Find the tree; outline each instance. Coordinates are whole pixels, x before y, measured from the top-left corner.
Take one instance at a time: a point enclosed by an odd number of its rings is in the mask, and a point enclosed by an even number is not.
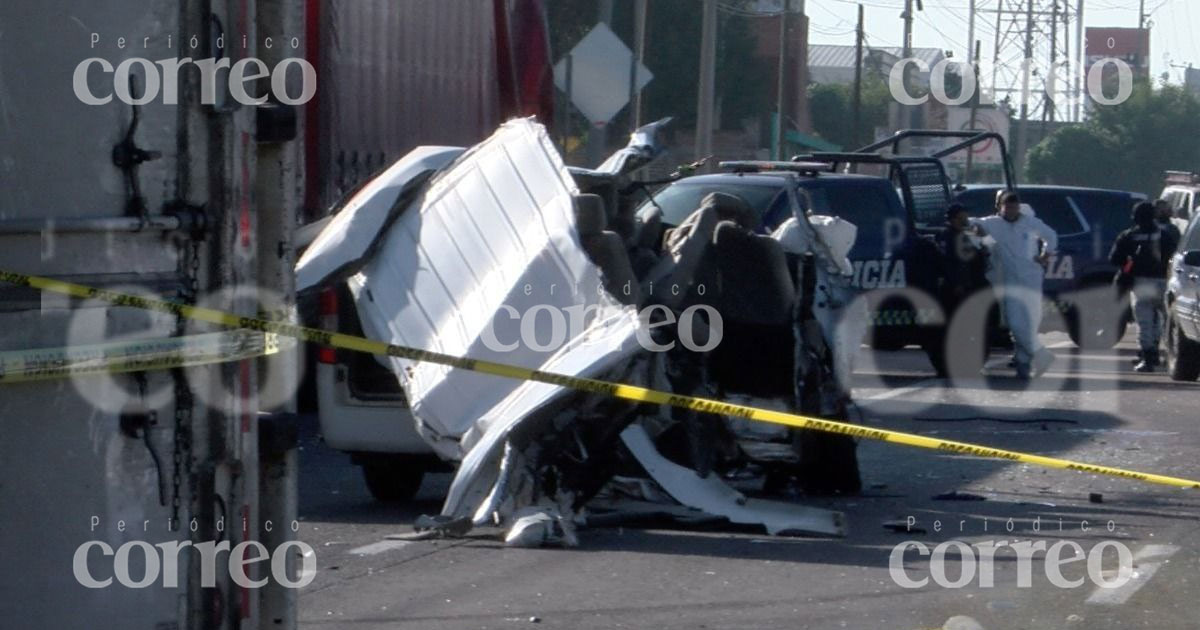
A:
[[[814,131],[821,138],[850,150],[863,145],[872,140],[875,127],[887,125],[888,119],[888,109],[892,99],[886,80],[877,75],[864,76],[862,94],[861,125],[856,137],[853,128],[853,84],[814,84],[809,86],[809,111]]]
[[[1115,140],[1090,126],[1078,125],[1059,129],[1029,151],[1026,170],[1029,178],[1036,183],[1094,187],[1113,187],[1112,182],[1116,179],[1118,170],[1114,157],[1119,155]]]
[[[1147,82],[1138,82],[1126,102],[1112,106],[1096,105],[1086,125],[1060,129],[1031,150],[1027,162],[1027,175],[1031,181],[1113,188],[1151,194],[1157,193],[1165,170],[1200,170],[1200,101],[1180,87],[1167,85],[1157,89]]]

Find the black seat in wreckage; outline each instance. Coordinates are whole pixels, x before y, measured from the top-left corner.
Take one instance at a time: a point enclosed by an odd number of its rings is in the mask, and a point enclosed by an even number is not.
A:
[[[794,349],[792,320],[796,294],[787,259],[779,243],[768,236],[757,234],[734,222],[722,221],[715,230],[714,245],[720,285],[716,294],[716,307],[724,322],[723,339],[713,352],[711,367],[715,379],[724,390],[759,396],[790,396],[793,388],[792,370]]]
[[[815,273],[804,257],[788,256],[776,239],[756,233],[757,219],[742,198],[715,192],[704,199],[700,210],[711,209],[719,220],[713,231],[712,245],[699,264],[695,282],[709,285],[703,297],[693,290],[689,299],[712,305],[722,317],[722,339],[706,358],[708,373],[722,398],[729,393],[784,400],[793,409],[822,416],[829,402],[821,396],[837,396],[829,350],[811,312]],[[788,478],[795,478],[806,492],[814,494],[857,493],[861,485],[853,441],[848,437],[812,431],[792,432],[789,446],[744,440],[738,444],[746,456],[767,468],[769,489],[782,489]],[[699,442],[718,433],[701,415],[692,423],[696,428],[689,432],[693,461],[700,473],[713,464],[712,457],[696,452]],[[797,338],[797,330],[804,330],[803,338]],[[806,359],[798,366],[798,356]]]
[[[704,304],[713,307],[721,316],[720,341],[710,353],[687,352],[678,342],[668,354],[666,376],[674,393],[707,396],[706,374],[721,396],[730,393],[783,399],[796,408],[795,339],[796,277],[793,265],[776,239],[755,232],[758,219],[742,199],[725,193],[712,193],[677,227],[661,233],[661,224],[655,225],[653,213],[637,225],[627,241],[608,229],[602,199],[591,194],[576,197],[577,224],[583,248],[605,276],[605,287],[621,302],[643,308],[660,304],[675,312],[677,325],[679,312],[691,305]],[[704,477],[723,459],[736,457],[734,441],[717,417],[674,407],[670,414],[675,426],[650,431],[665,456],[691,467]],[[857,491],[857,468],[832,475],[843,481],[832,480],[826,457],[854,446],[842,437],[816,433],[796,441],[800,451],[809,453],[810,465],[784,472],[790,476],[805,468],[820,481],[806,486],[820,490]],[[713,331],[704,317],[692,317],[691,338],[700,346],[707,344]],[[681,335],[677,326],[656,327],[652,332]],[[653,309],[652,323],[661,316],[662,309]],[[634,262],[641,273],[633,274]],[[679,341],[659,338],[657,342]]]
[[[605,288],[610,294],[623,304],[636,304],[641,294],[640,284],[636,276],[626,249],[624,239],[617,233],[609,230],[604,201],[600,196],[593,194],[582,194],[575,197],[575,206],[576,228],[583,248],[589,258],[599,267],[602,274]]]

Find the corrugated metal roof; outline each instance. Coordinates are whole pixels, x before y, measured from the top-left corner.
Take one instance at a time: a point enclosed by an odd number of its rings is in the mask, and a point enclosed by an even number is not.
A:
[[[854,68],[856,51],[854,46],[840,45],[808,45],[808,68]],[[940,48],[913,48],[912,56],[928,63],[931,67],[944,58],[945,54]],[[864,49],[864,58],[871,51],[884,54],[891,58],[888,62],[900,60],[903,49],[894,47],[868,47]]]

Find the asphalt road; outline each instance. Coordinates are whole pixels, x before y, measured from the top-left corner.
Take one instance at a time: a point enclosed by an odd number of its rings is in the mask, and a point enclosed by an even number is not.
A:
[[[373,503],[349,460],[321,445],[311,421],[303,437],[299,536],[317,550],[317,576],[299,595],[303,628],[895,628],[899,629],[1200,628],[1200,496],[1188,490],[864,441],[859,448],[865,489],[860,497],[792,500],[845,512],[850,530],[843,539],[773,538],[759,532],[677,528],[584,530],[576,549],[508,549],[486,534],[463,540],[404,542],[383,540],[388,534],[406,532],[416,515],[437,512],[449,475],[430,476],[414,504],[398,507]],[[1001,356],[993,355],[989,377],[948,385],[936,379],[918,350],[863,354],[855,390],[861,416],[876,426],[1200,480],[1200,385],[1175,383],[1162,374],[1133,374],[1131,337],[1112,352],[1078,352],[1061,334],[1043,336],[1059,358],[1048,374],[1026,388],[1012,378]],[[997,550],[989,573],[974,552],[964,560],[957,547],[947,547],[944,575],[914,548],[903,555],[904,576],[926,585],[904,589],[888,570],[894,547],[911,539],[935,550],[940,543],[1077,542],[1101,581],[1118,580],[1118,543],[1130,551],[1134,567],[1123,587],[1098,588],[1081,559],[1061,566],[1062,577],[1076,585],[1056,586],[1048,575],[1045,553],[1023,562],[1010,546]],[[934,500],[933,496],[953,491],[984,497],[973,501]],[[913,531],[888,531],[883,522],[916,520]],[[937,584],[962,578],[974,578],[958,589]]]

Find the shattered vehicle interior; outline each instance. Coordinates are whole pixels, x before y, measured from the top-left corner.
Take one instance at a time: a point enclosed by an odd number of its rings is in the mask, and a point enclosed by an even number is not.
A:
[[[627,146],[593,170],[566,167],[543,127],[531,120],[512,120],[487,140],[466,150],[427,146],[413,151],[350,197],[297,263],[298,291],[311,292],[338,282],[348,286],[366,337],[409,347],[689,395],[734,400],[833,419],[845,419],[850,398],[848,366],[866,325],[844,271],[856,227],[833,217],[799,216],[789,219],[783,239],[755,233],[755,216],[735,195],[708,194],[683,224],[667,230],[653,213],[635,217],[625,196],[638,188],[629,176],[661,155],[657,135],[666,120],[638,129]],[[440,514],[417,521],[418,535],[464,534],[475,527],[498,528],[510,546],[576,545],[576,527],[653,514],[683,522],[711,519],[765,529],[769,534],[842,535],[842,514],[761,496],[793,490],[808,496],[857,492],[861,486],[852,438],[631,401],[536,382],[514,380],[395,357],[377,357],[400,381],[420,434],[440,457],[458,466]]]

